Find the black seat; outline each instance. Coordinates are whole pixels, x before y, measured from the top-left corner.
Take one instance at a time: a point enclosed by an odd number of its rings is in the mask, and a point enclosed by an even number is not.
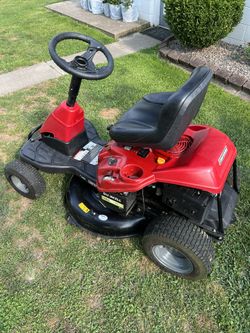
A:
[[[212,77],[212,71],[207,67],[198,67],[192,73],[188,81],[176,92],[166,92],[146,95],[128,111],[122,116],[118,122],[111,127],[109,132],[112,139],[123,145],[138,146],[163,149],[169,149],[177,143],[181,136],[198,112],[203,101],[210,81]]]

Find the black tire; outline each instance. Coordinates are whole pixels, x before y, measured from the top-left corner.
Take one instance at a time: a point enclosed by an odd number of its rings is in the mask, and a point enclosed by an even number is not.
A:
[[[40,197],[46,189],[46,185],[44,179],[36,169],[32,166],[19,160],[14,160],[5,166],[5,175],[8,181],[15,190],[21,195],[30,199],[36,199]]]
[[[179,277],[191,280],[196,280],[204,278],[211,272],[211,266],[214,256],[214,252],[211,238],[200,228],[183,217],[172,214],[159,217],[152,221],[147,227],[143,236],[142,243],[144,251],[154,263],[164,270]]]

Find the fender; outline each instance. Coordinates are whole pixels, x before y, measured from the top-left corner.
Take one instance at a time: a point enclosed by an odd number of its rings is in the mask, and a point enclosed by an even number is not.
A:
[[[100,152],[97,179],[97,186],[99,191],[104,192],[136,192],[151,184],[159,182],[194,188],[217,194],[223,190],[228,174],[232,166],[237,154],[236,148],[230,139],[223,133],[216,129],[209,126],[194,125],[190,125],[184,133],[179,143],[168,151],[154,150],[148,148],[148,154],[143,156],[140,153],[141,149],[136,147],[123,147],[112,141]],[[184,139],[189,143],[183,146]]]

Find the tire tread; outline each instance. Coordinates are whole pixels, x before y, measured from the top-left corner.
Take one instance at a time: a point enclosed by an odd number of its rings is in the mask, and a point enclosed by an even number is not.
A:
[[[206,269],[207,273],[211,273],[211,268],[212,262],[214,255],[214,251],[211,238],[202,229],[186,219],[186,218],[178,215],[172,214],[164,215],[157,218],[156,220],[149,224],[145,231],[143,238],[143,247],[145,248],[146,243],[153,237],[157,237],[160,239],[166,237],[183,246],[193,252],[202,262]]]
[[[5,166],[5,175],[10,184],[13,186],[10,178],[12,174],[13,175],[19,176],[19,175],[25,179],[32,187],[33,191],[32,192],[34,193],[29,193],[26,195],[22,193],[19,190],[19,193],[31,199],[36,199],[40,197],[44,192],[46,188],[46,184],[43,178],[37,170],[32,166],[20,160],[14,160]]]

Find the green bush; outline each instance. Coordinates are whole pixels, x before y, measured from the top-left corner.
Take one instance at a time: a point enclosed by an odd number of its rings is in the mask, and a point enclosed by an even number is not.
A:
[[[224,37],[231,32],[233,28],[241,19],[245,1],[243,0],[164,0],[166,7],[166,19],[172,31],[182,44],[186,46],[199,48],[206,47],[213,44]]]
[[[108,0],[107,3],[114,5],[120,5],[121,4],[121,0]]]
[[[249,46],[245,48],[245,54],[248,61],[250,62],[250,46]]]

